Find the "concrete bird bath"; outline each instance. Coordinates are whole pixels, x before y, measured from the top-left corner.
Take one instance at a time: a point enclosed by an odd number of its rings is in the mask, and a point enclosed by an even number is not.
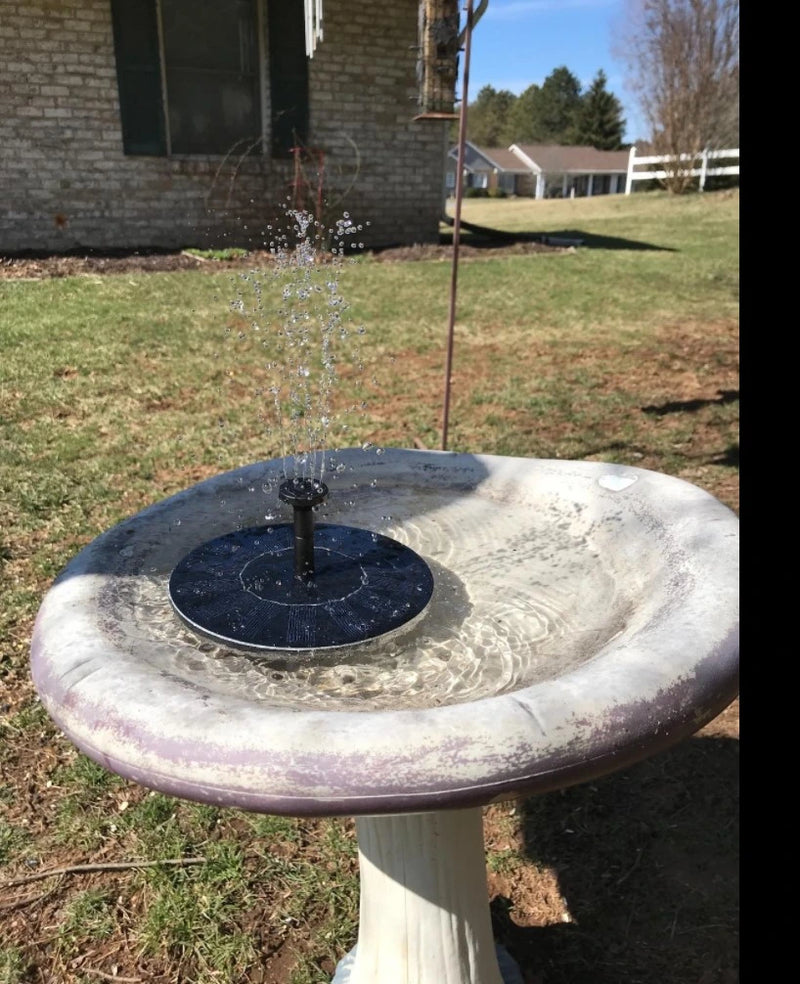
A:
[[[738,682],[738,520],[723,504],[693,485],[652,471],[601,463],[375,449],[332,453],[325,479],[331,493],[317,519],[387,535],[422,556],[433,576],[433,593],[421,613],[390,634],[350,646],[249,654],[224,648],[196,634],[175,616],[167,589],[171,572],[190,551],[218,536],[264,524],[265,495],[276,498],[286,461],[260,463],[212,478],[145,510],[97,538],[64,570],[42,603],[33,637],[32,672],[42,702],[59,727],[86,755],[124,777],[177,797],[264,813],[356,816],[361,876],[359,943],[337,969],[336,984],[497,984],[519,980],[512,962],[500,970],[490,928],[480,807],[518,793],[530,794],[592,779],[665,748],[698,730],[736,697]]]

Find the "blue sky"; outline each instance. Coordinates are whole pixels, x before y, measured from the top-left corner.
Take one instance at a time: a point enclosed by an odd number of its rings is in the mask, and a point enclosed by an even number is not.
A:
[[[612,49],[616,33],[624,15],[627,0],[489,0],[487,9],[474,29],[471,52],[468,99],[473,101],[481,87],[491,84],[496,90],[507,89],[518,95],[532,83],[540,84],[556,68],[564,64],[586,89],[601,67],[607,75],[607,87],[622,103],[627,124],[625,138],[630,141],[648,135],[635,100],[625,86],[625,67],[614,58]],[[473,0],[474,8],[478,7],[479,0]]]

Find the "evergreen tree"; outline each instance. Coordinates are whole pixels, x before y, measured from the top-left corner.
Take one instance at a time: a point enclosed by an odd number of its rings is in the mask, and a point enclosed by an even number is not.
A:
[[[508,146],[513,143],[533,143],[538,142],[536,123],[537,111],[536,107],[540,89],[538,85],[532,84],[516,98],[507,115],[503,132],[503,145]]]
[[[575,144],[577,135],[577,117],[581,104],[580,82],[566,67],[562,66],[550,73],[541,86],[534,84],[530,86],[519,96],[508,114],[506,131],[507,143]]]
[[[486,147],[506,146],[504,135],[508,113],[517,99],[509,90],[495,90],[490,84],[481,88],[474,103],[469,104],[467,118],[467,129],[468,139],[476,145]]]
[[[582,145],[589,145],[601,150],[617,150],[622,148],[622,139],[625,127],[625,121],[622,115],[622,106],[618,99],[606,89],[607,78],[602,68],[597,74],[588,90],[583,94],[577,115],[576,138],[575,142]]]
[[[555,69],[545,80],[541,87],[536,108],[536,121],[539,134],[537,142],[567,145],[577,143],[577,118],[581,105],[581,89],[579,81],[564,65]]]
[[[607,88],[607,76],[599,70],[589,89],[583,94],[578,79],[563,65],[550,73],[541,85],[532,84],[518,96],[507,90],[495,90],[490,84],[481,88],[474,102],[470,103],[467,120],[468,138],[474,144],[484,147],[507,147],[513,143],[588,145],[601,149],[621,149],[625,125],[621,103]],[[450,138],[455,142],[458,134],[458,123],[453,121]]]

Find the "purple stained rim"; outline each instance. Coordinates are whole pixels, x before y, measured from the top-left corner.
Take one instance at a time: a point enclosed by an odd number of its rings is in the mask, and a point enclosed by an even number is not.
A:
[[[363,486],[399,484],[425,489],[419,509],[446,511],[451,503],[475,496],[475,515],[484,522],[487,501],[502,501],[514,513],[513,537],[526,533],[531,503],[549,499],[555,515],[573,521],[583,508],[593,536],[640,586],[635,614],[620,638],[568,673],[476,701],[404,710],[358,711],[291,708],[245,696],[231,697],[190,668],[178,675],[149,660],[150,637],[144,622],[130,632],[106,602],[116,583],[170,573],[192,547],[231,528],[230,520],[253,510],[249,485],[284,473],[284,461],[261,463],[214,477],[150,507],[97,538],[76,557],[51,588],[40,609],[32,639],[32,675],[46,712],[76,745],[97,762],[148,787],[189,799],[269,813],[316,815],[410,812],[487,803],[521,792],[542,792],[600,776],[674,744],[714,718],[738,693],[738,519],[713,496],[681,480],[640,469],[603,463],[508,458],[390,449],[373,461],[355,449],[339,453],[342,462],[356,468]],[[448,562],[458,570],[460,541],[456,536]],[[405,518],[412,525],[424,514],[416,510]]]

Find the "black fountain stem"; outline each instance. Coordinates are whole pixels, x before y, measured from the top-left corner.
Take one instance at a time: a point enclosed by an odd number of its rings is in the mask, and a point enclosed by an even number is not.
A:
[[[293,478],[282,483],[279,489],[279,499],[293,507],[294,557],[294,578],[307,582],[313,580],[315,571],[314,556],[314,528],[313,507],[324,501],[328,494],[328,488],[323,482],[308,478]]]

